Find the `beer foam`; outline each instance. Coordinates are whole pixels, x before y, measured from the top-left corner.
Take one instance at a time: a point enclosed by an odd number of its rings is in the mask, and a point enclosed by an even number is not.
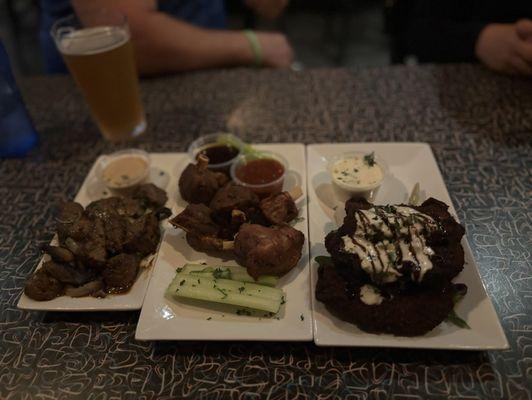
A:
[[[63,54],[72,55],[87,55],[96,54],[111,50],[120,46],[127,42],[130,36],[128,31],[121,27],[94,27],[92,28],[87,28],[70,32],[65,32],[63,36],[59,39],[58,47]]]

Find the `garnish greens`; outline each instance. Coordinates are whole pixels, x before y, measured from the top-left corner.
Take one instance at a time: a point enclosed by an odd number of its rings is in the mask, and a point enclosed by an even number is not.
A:
[[[453,308],[445,320],[459,327],[460,328],[466,329],[470,329],[470,327],[465,320],[464,320],[458,316]],[[463,298],[464,294],[460,293],[456,293],[453,297],[453,304],[455,307],[457,303]]]
[[[365,155],[363,159],[364,159],[364,161],[369,167],[373,167],[376,163],[375,160],[375,156],[374,152],[372,152],[370,153]]]
[[[332,264],[332,258],[329,256],[316,256],[314,260],[320,267],[324,267]]]
[[[239,149],[242,154],[251,159],[263,158],[262,157],[264,153],[254,148],[250,145],[246,143],[238,141],[236,139],[232,134],[228,133],[223,133],[219,135],[218,142],[219,143],[235,147]]]

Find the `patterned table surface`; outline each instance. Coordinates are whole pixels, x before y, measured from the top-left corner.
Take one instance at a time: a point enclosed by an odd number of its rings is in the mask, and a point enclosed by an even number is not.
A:
[[[319,348],[310,343],[152,343],[133,340],[138,313],[46,313],[21,311],[15,308],[25,281],[39,259],[39,246],[49,241],[53,232],[53,218],[58,202],[74,197],[96,156],[117,149],[100,138],[72,81],[64,77],[40,77],[23,80],[21,86],[42,139],[41,147],[25,160],[0,160],[0,398],[5,399],[113,399],[184,398],[207,399],[397,399],[496,398],[532,399],[532,278],[530,256],[532,246],[531,205],[532,80],[497,76],[477,66],[459,65],[350,70],[317,70],[301,72],[245,70],[206,72],[143,81],[143,93],[151,129],[136,144],[147,151],[182,151],[195,136],[227,128],[254,142],[424,141],[430,143],[474,252],[484,281],[511,344],[508,351],[466,352],[369,349]]]

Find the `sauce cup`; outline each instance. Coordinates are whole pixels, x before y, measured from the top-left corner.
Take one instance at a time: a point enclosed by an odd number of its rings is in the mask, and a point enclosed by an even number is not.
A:
[[[235,156],[223,162],[217,163],[209,163],[208,168],[214,171],[221,172],[228,174],[231,166],[237,159],[240,156],[242,147],[244,144],[237,136],[227,133],[219,132],[221,133],[215,133],[202,136],[192,142],[188,148],[188,153],[191,159],[196,163],[196,158],[199,153],[209,147],[213,147],[217,145],[229,145],[235,147],[238,151]]]
[[[362,197],[371,202],[375,199],[377,192],[388,173],[388,169],[386,163],[378,155],[374,154],[373,159],[376,166],[380,168],[382,176],[373,183],[360,184],[342,181],[335,176],[334,169],[340,161],[355,158],[363,158],[373,152],[352,151],[328,158],[327,170],[331,179],[332,185],[336,196],[341,203],[353,197]]]
[[[126,149],[107,155],[102,156],[96,167],[96,176],[109,190],[118,194],[126,194],[138,185],[146,182],[149,178],[149,173],[151,165],[149,154],[143,150],[135,149]]]
[[[242,155],[233,163],[230,170],[231,178],[236,184],[247,187],[257,194],[261,198],[267,197],[272,194],[278,193],[282,191],[285,177],[288,169],[288,162],[284,157],[276,153],[265,151],[258,152]],[[269,182],[259,183],[251,183],[244,180],[239,173],[239,169],[243,168],[250,162],[260,161],[261,160],[273,160],[282,166],[282,173],[274,179]],[[260,169],[260,164],[256,167]]]

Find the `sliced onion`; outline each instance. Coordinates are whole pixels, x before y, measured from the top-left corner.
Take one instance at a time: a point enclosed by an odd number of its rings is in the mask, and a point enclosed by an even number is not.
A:
[[[87,296],[103,288],[103,282],[100,280],[96,280],[88,282],[84,285],[77,287],[67,286],[65,291],[65,295],[72,297],[82,297]]]

